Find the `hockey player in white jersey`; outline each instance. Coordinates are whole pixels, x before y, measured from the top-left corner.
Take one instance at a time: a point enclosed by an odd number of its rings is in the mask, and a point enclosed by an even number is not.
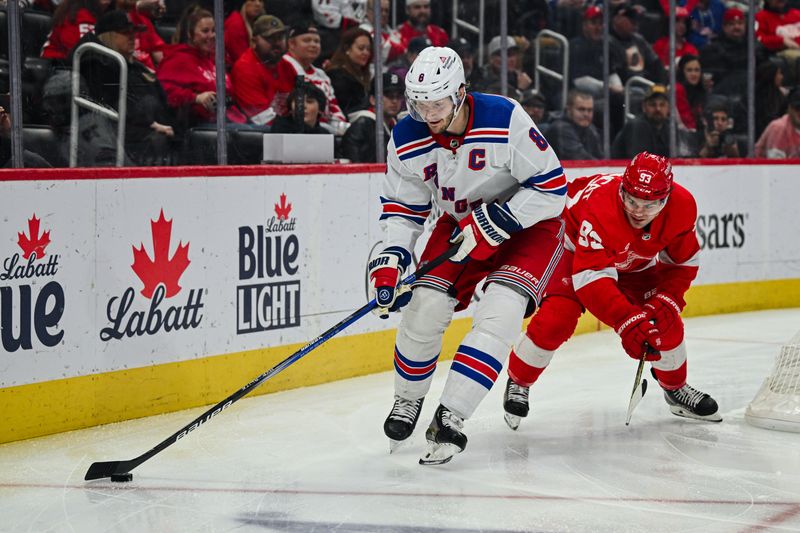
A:
[[[535,309],[562,252],[563,224],[560,215],[565,205],[566,179],[557,156],[520,105],[506,97],[467,92],[463,67],[459,56],[450,48],[428,47],[419,54],[406,76],[406,94],[410,115],[395,126],[388,148],[387,168],[381,199],[385,249],[369,263],[370,286],[381,316],[405,306],[395,342],[395,403],[383,427],[392,448],[413,433],[441,351],[442,336],[456,311],[467,307],[478,283],[485,278],[484,295],[474,308],[472,330],[464,337],[454,357],[444,390],[427,432],[428,448],[420,464],[442,464],[467,447],[463,425],[495,382],[512,345],[520,333],[523,317]],[[445,252],[453,242],[461,243],[454,257],[415,282],[413,293],[398,294],[395,287],[411,264],[411,252],[435,203],[444,214],[437,221],[421,258],[421,264]]]

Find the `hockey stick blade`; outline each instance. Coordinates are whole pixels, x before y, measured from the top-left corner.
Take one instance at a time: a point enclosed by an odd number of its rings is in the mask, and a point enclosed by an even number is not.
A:
[[[642,378],[647,353],[656,353],[658,352],[649,346],[648,345],[646,354],[643,354],[639,361],[632,391],[628,406],[625,425],[628,426],[632,417],[633,412],[635,408],[641,400],[646,392],[647,388],[647,380]]]
[[[364,316],[370,313],[376,306],[376,300],[372,300],[327,330],[285,359],[206,411],[198,417],[145,453],[133,459],[126,461],[116,461],[96,462],[91,464],[85,476],[86,481],[111,477],[114,474],[125,474],[173,444],[204,424],[269,379],[285,369],[334,336]],[[398,288],[403,285],[410,285],[423,276],[446,261],[455,254],[460,245],[453,245],[443,253],[425,264],[419,267],[417,271],[409,275],[398,284]]]

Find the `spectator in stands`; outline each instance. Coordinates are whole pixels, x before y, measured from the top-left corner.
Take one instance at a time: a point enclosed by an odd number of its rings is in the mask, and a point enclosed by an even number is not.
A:
[[[699,53],[697,49],[694,45],[687,41],[687,35],[690,29],[690,19],[688,10],[684,7],[676,7],[675,36],[675,62],[677,62],[681,56],[688,54],[697,56]],[[669,59],[669,35],[664,35],[654,43],[653,48],[664,66],[669,69],[671,63]]]
[[[407,20],[399,26],[398,31],[400,35],[403,46],[407,49],[412,38],[423,36],[428,38],[434,46],[444,47],[450,39],[448,33],[442,28],[430,23],[431,13],[430,0],[406,0],[406,10]]]
[[[727,106],[724,102],[717,101],[709,104],[706,109],[706,113],[703,122],[703,140],[699,152],[699,158],[738,158],[740,154],[738,148],[737,139],[732,127],[732,122]]]
[[[794,158],[800,158],[800,87],[796,87],[788,96],[788,109],[786,114],[779,118],[772,121],[767,127],[755,145],[755,157],[775,159]]]
[[[171,141],[175,135],[172,125],[174,119],[168,107],[166,95],[161,85],[149,68],[134,57],[136,35],[146,30],[144,26],[134,24],[125,10],[113,10],[101,16],[96,25],[95,32],[84,36],[78,46],[86,42],[98,43],[122,55],[127,63],[125,150],[132,165],[165,165],[171,162]],[[118,111],[120,87],[120,71],[115,60],[107,56],[90,52],[82,55],[80,72],[90,99]],[[108,154],[106,159],[94,160],[93,164],[113,164],[113,155]]]
[[[669,136],[667,124],[669,117],[669,101],[666,86],[659,84],[654,84],[648,91],[642,103],[643,115],[629,120],[615,138],[611,148],[611,158],[630,159],[639,152],[647,151],[656,155],[669,156]]]
[[[109,8],[112,0],[63,0],[56,10],[53,16],[53,26],[42,49],[41,57],[56,60],[65,60],[81,38],[87,33],[92,32],[97,19]]]
[[[381,41],[383,65],[385,70],[389,62],[393,61],[403,55],[405,48],[402,44],[400,34],[389,25],[389,14],[390,4],[389,0],[380,0],[381,24]],[[375,0],[368,0],[366,10],[366,21],[362,22],[359,27],[368,31],[374,40],[374,6]]]
[[[564,116],[554,120],[547,129],[547,138],[561,160],[590,160],[602,158],[602,144],[598,130],[593,124],[594,105],[592,95],[577,89],[570,89],[567,98],[567,104]]]
[[[627,3],[623,3],[612,9],[611,28],[610,34],[612,41],[622,48],[626,59],[625,68],[623,72],[623,83],[633,76],[641,76],[656,83],[663,83],[666,79],[666,72],[664,66],[649,43],[636,31],[640,13],[639,6],[632,6]]]
[[[790,8],[785,0],[764,0],[764,8],[755,14],[756,28],[756,36],[758,40],[769,52],[774,53],[786,60],[788,78],[795,84],[797,80],[797,63],[800,59],[800,9]]]
[[[311,0],[311,7],[315,24],[322,28],[344,31],[352,27],[356,27],[366,19],[366,11],[364,1],[340,0]]]
[[[329,134],[328,130],[321,126],[320,122],[321,112],[326,106],[326,97],[320,88],[311,83],[303,82],[294,88],[288,98],[288,114],[276,118],[272,124],[271,133],[296,133]],[[299,103],[302,98],[303,103],[302,110],[302,118],[299,114]]]
[[[12,154],[11,141],[11,117],[5,107],[0,106],[0,167],[9,168],[13,165],[11,158]],[[22,166],[26,168],[48,168],[53,166],[42,156],[29,150],[23,150],[23,157]],[[3,104],[7,104],[10,95],[3,95]]]
[[[755,137],[759,137],[770,122],[780,117],[786,112],[787,100],[782,87],[784,77],[781,65],[773,61],[768,60],[761,63],[756,69],[755,98],[757,109],[755,120]]]
[[[431,41],[426,37],[415,37],[408,43],[406,52],[396,60],[388,65],[387,71],[396,74],[402,79],[404,79],[411,65],[419,53],[425,48],[432,45]]]
[[[324,71],[313,64],[317,59],[321,52],[319,33],[315,25],[305,22],[301,22],[289,28],[288,37],[288,51],[283,57],[283,61],[288,62],[295,72],[295,76],[302,76],[321,90],[327,99],[323,108],[320,121],[324,128],[337,135],[342,135],[349,125],[346,118],[339,105],[330,78]]]
[[[371,35],[368,31],[358,27],[354,27],[344,32],[339,45],[332,57],[328,68],[326,72],[330,78],[339,105],[346,116],[358,110],[365,109],[369,106],[369,91],[371,76],[370,69],[373,44]]]
[[[570,84],[597,97],[602,96],[603,84],[603,13],[601,8],[597,6],[588,6],[584,12],[582,26],[582,35],[569,40],[569,63],[570,69],[569,76]],[[610,59],[609,74],[609,88],[612,94],[622,95],[624,90],[622,80],[626,61],[623,49],[612,39],[609,43],[609,55]]]
[[[476,83],[474,90],[487,93],[502,94],[500,85],[501,55],[502,40],[500,36],[495,36],[488,44],[489,63],[480,68],[480,81]],[[512,36],[507,36],[507,48],[508,92],[506,96],[510,96],[518,100],[522,97],[522,93],[531,86],[532,81],[529,75],[520,68],[520,50],[516,40]]]
[[[520,101],[523,108],[532,119],[542,134],[546,136],[549,125],[549,120],[546,99],[542,94],[531,88],[524,92]]]
[[[263,0],[245,0],[241,3],[241,7],[232,11],[224,22],[224,44],[226,55],[226,65],[231,66],[250,48],[253,31],[253,24],[257,18],[265,13]]]
[[[480,70],[476,69],[474,48],[471,43],[464,37],[460,37],[449,42],[447,46],[455,51],[461,59],[464,70],[465,79],[471,88],[480,83]]]
[[[737,8],[730,8],[725,11],[723,18],[722,33],[708,43],[703,49],[700,55],[700,60],[705,71],[712,74],[716,92],[723,94],[745,94],[748,51],[746,37],[745,14]]]
[[[368,110],[362,113],[360,118],[354,121],[342,139],[341,151],[343,157],[348,159],[352,162],[376,162],[376,139],[375,130],[376,122],[375,107],[376,103],[375,92],[376,94],[374,79],[369,98],[370,106]],[[382,99],[383,113],[384,142],[388,143],[391,133],[404,102],[404,81],[395,74],[387,73],[383,75],[383,95]]]
[[[296,73],[287,61],[281,61],[287,47],[285,27],[281,20],[271,15],[261,15],[253,24],[251,46],[236,62],[230,75],[236,103],[251,123],[261,126],[271,124],[276,116],[286,114],[286,98],[294,87]]]
[[[690,14],[691,20],[691,30],[687,38],[698,50],[702,49],[709,41],[721,33],[723,16],[726,8],[723,0],[699,0],[696,6],[692,9]]]
[[[581,29],[582,34],[569,41],[569,85],[591,94],[597,108],[604,107],[603,80],[603,12],[599,6],[589,6],[584,11]],[[612,39],[609,43],[609,77],[611,133],[621,130],[624,117],[624,87],[622,81],[625,71],[626,59],[624,50]],[[595,118],[597,127],[601,126],[602,114],[597,114]]]
[[[154,72],[156,67],[162,60],[166,45],[154,27],[151,16],[155,16],[164,8],[163,0],[116,0],[116,8],[125,10],[132,23],[138,26],[142,26],[144,30],[136,34],[134,57]]]
[[[188,16],[179,23],[181,30],[177,44],[167,52],[157,72],[158,78],[166,91],[169,105],[178,111],[178,122],[186,128],[202,123],[211,123],[216,121],[216,107],[225,103],[217,101],[216,86],[215,47],[216,37],[214,19],[212,13],[204,9],[198,9],[188,12]],[[236,109],[227,109],[228,120],[241,123],[247,119]],[[233,93],[229,78],[225,73],[226,94]]]
[[[704,76],[699,58],[695,55],[684,55],[679,59],[676,75],[676,106],[683,125],[690,130],[695,130],[700,124],[700,119],[703,115],[707,94],[710,90],[713,82],[709,76]]]

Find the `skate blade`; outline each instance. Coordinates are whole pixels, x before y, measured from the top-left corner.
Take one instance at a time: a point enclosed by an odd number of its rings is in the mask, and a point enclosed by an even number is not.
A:
[[[517,430],[521,422],[521,417],[506,412],[504,415],[504,419],[509,428],[515,431]]]
[[[419,460],[419,465],[439,465],[444,464],[450,461],[454,455],[462,451],[456,444],[446,443],[441,444],[429,442],[427,451]]]
[[[389,438],[389,453],[391,454],[405,447],[408,440],[396,440]]]
[[[706,415],[704,416],[695,414],[685,410],[678,406],[674,406],[670,405],[670,411],[677,416],[692,419],[714,422],[720,422],[723,420],[720,414],[717,412],[710,415]]]

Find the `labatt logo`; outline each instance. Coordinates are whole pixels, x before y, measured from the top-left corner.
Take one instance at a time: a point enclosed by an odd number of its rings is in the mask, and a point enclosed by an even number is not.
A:
[[[132,247],[134,260],[131,268],[143,284],[143,288],[139,292],[143,298],[150,300],[147,310],[132,310],[137,299],[135,288],[128,287],[120,298],[116,296],[109,300],[106,312],[112,326],[101,329],[100,338],[105,341],[130,337],[156,334],[162,330],[167,332],[198,327],[202,319],[202,289],[190,289],[183,305],[162,305],[165,299],[176,297],[183,289],[178,282],[190,263],[188,256],[189,244],[180,242],[173,255],[169,256],[172,231],[172,220],[166,220],[162,209],[158,220],[151,220],[151,228],[153,247],[152,259],[146,250],[144,244],[140,244],[139,248]]]
[[[237,286],[237,334],[300,326],[300,279],[286,279],[295,276],[299,269],[297,262],[301,246],[295,231],[296,217],[290,217],[292,206],[283,192],[278,203],[274,204],[275,216],[270,217],[263,225],[238,227],[239,280],[248,283]]]
[[[0,337],[4,349],[9,353],[21,349],[28,350],[33,348],[33,336],[43,345],[50,347],[60,343],[65,333],[58,326],[64,312],[65,300],[63,287],[54,279],[43,283],[38,280],[55,277],[59,268],[59,254],[47,254],[46,249],[51,244],[50,231],[41,231],[41,221],[34,213],[27,223],[27,231],[18,232],[17,244],[23,253],[16,252],[3,260],[0,281],[5,283],[0,287]],[[17,281],[16,287],[5,284]]]

